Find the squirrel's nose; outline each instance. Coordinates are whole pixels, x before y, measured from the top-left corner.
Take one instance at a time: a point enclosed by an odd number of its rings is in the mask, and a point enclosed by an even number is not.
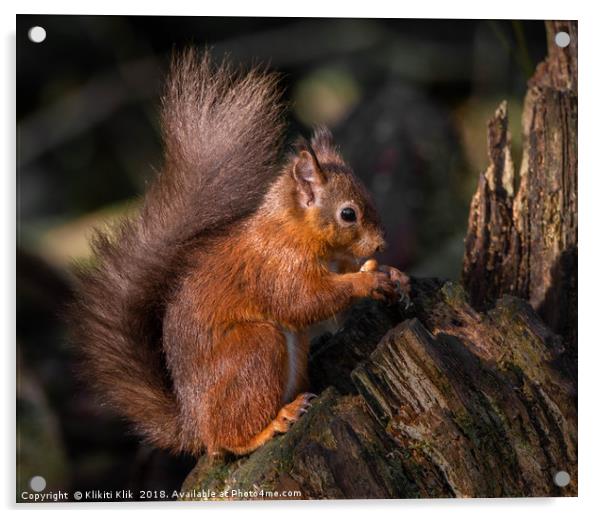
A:
[[[386,243],[383,238],[379,239],[375,252],[383,252],[386,248]]]

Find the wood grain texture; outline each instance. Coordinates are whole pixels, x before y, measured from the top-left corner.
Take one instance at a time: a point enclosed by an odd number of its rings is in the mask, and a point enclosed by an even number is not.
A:
[[[502,294],[512,294],[528,300],[552,329],[562,335],[566,340],[568,362],[575,363],[577,352],[577,72],[577,22],[547,22],[548,58],[538,66],[529,82],[524,104],[522,123],[523,154],[518,179],[510,157],[510,138],[506,106],[503,102],[488,125],[489,167],[481,176],[471,206],[465,244],[465,253],[462,279],[476,308],[486,308]],[[566,31],[572,39],[569,47],[561,48],[554,43],[555,33]]]

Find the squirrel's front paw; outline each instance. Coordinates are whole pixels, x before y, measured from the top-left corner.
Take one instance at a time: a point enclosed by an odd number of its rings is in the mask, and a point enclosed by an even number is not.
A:
[[[378,271],[374,272],[366,272],[367,275],[371,275],[373,284],[369,294],[370,297],[376,300],[391,301],[396,301],[399,297],[398,284],[396,280],[392,279],[389,273]]]
[[[380,265],[373,259],[365,262],[360,271],[364,280],[369,279],[369,288],[365,295],[378,300],[397,301],[405,295],[409,295],[410,289],[410,279],[406,274],[395,268],[384,265]]]
[[[393,267],[385,265],[381,265],[378,267],[379,271],[384,272],[388,274],[391,280],[395,282],[397,286],[397,290],[399,294],[403,293],[409,296],[410,294],[411,284],[410,277],[405,273]]]

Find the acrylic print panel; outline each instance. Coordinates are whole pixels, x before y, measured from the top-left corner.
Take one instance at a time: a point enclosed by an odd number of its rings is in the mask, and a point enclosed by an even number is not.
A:
[[[161,17],[20,15],[17,19],[18,236],[17,253],[17,502],[184,500],[573,496],[577,494],[576,375],[577,347],[577,23],[572,21]]]

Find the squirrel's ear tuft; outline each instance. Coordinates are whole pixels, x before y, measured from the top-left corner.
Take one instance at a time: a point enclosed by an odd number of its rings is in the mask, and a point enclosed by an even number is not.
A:
[[[318,192],[321,187],[325,182],[325,178],[313,154],[306,150],[301,150],[294,161],[293,168],[293,176],[296,181],[301,202],[304,207],[309,207],[315,204]]]
[[[325,126],[318,126],[314,128],[314,130],[311,139],[311,145],[313,149],[317,152],[319,151],[332,153],[337,154],[336,145],[335,147],[334,138],[330,130]]]
[[[313,133],[310,143],[311,148],[320,162],[321,163],[329,163],[341,165],[345,165],[345,162],[334,142],[333,136],[329,129],[323,126],[318,126]]]

